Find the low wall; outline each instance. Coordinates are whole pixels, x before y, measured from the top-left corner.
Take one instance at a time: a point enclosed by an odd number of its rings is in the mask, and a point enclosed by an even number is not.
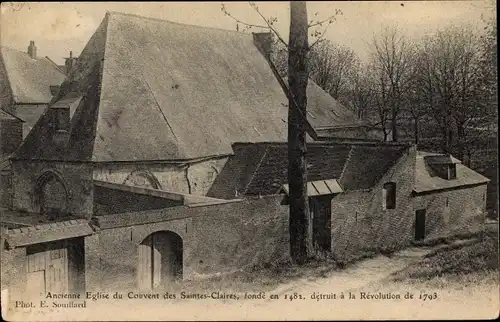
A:
[[[103,214],[112,214],[137,211],[143,210],[158,209],[182,205],[182,201],[171,200],[164,198],[143,194],[135,193],[131,191],[126,191],[94,185],[94,214],[98,215]]]
[[[150,234],[159,231],[171,231],[179,235],[183,241],[183,276],[185,280],[195,279],[222,273],[227,273],[265,263],[275,263],[289,260],[288,213],[288,206],[281,205],[282,196],[269,196],[258,199],[249,199],[228,203],[196,207],[177,207],[141,213],[104,216],[100,217],[101,231],[86,242],[87,280],[87,289],[91,288],[103,290],[135,288],[137,283],[138,245]]]

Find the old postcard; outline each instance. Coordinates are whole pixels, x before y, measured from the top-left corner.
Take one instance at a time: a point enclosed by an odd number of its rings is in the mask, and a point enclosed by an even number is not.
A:
[[[496,1],[206,2],[5,2],[1,3],[0,114],[1,307],[3,320],[13,321],[356,320],[493,319],[499,316],[498,179],[498,129]]]

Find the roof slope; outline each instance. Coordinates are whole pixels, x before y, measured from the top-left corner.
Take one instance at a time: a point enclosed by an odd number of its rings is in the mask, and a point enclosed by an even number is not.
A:
[[[235,142],[257,142],[286,141],[287,99],[264,57],[255,46],[252,35],[232,31],[186,25],[126,14],[108,13],[102,23],[81,54],[74,69],[62,86],[57,99],[64,97],[69,91],[78,91],[84,98],[74,117],[71,137],[69,147],[79,147],[79,151],[67,151],[58,155],[38,154],[25,150],[24,157],[37,158],[93,160],[99,162],[149,160],[186,160],[233,153],[231,144]],[[309,119],[314,126],[332,125],[352,121],[353,115],[311,81],[308,89],[309,99]]]
[[[338,179],[345,190],[357,190],[371,188],[405,152],[410,147],[393,145],[386,145],[366,146],[362,144],[333,143],[309,143],[307,147],[308,181]],[[207,195],[212,197],[225,198],[236,198],[235,191],[242,195],[265,195],[276,194],[283,185],[288,183],[287,173],[288,169],[287,143],[257,143],[255,144],[234,144],[235,155],[230,158],[214,182]]]
[[[409,148],[404,146],[376,145],[371,146],[365,145],[353,145],[350,157],[345,166],[344,172],[340,182],[346,190],[358,190],[371,188],[405,153]]]
[[[415,180],[414,191],[417,193],[429,192],[437,190],[448,189],[472,185],[485,184],[491,180],[460,163],[454,162],[456,165],[456,179],[451,180],[447,180],[433,174],[433,171],[426,164],[424,157],[429,156],[437,156],[441,154],[418,151],[416,158],[416,163]],[[453,157],[450,158],[454,161],[459,161]]]
[[[46,58],[41,58],[32,59],[27,53],[6,47],[1,47],[1,57],[9,82],[15,103],[23,103],[27,104],[42,103],[48,104],[52,98],[50,87],[52,85],[59,85],[63,82],[65,75],[53,65],[51,61]]]

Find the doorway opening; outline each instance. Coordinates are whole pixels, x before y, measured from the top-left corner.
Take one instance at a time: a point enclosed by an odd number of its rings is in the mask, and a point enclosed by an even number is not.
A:
[[[182,279],[183,271],[183,242],[181,237],[175,233],[170,231],[160,231],[152,234],[145,238],[138,248],[139,253],[138,272],[138,287],[141,289],[164,289]]]
[[[309,202],[311,221],[312,225],[310,225],[313,247],[315,251],[326,252],[331,252],[331,202],[334,195],[322,195],[318,196],[310,197]]]
[[[425,235],[426,215],[426,211],[425,209],[421,209],[416,211],[415,220],[415,239],[416,241],[420,241],[425,239]]]

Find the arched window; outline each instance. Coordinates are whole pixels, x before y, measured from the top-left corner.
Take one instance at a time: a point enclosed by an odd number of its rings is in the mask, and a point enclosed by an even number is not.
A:
[[[394,182],[389,182],[384,184],[383,189],[383,205],[384,209],[395,209],[396,205],[396,183]]]
[[[47,216],[49,220],[56,220],[69,214],[68,203],[68,192],[66,187],[61,178],[55,172],[48,171],[41,176],[38,180],[36,188],[36,193],[38,201],[39,210],[41,214]]]
[[[148,171],[135,171],[128,175],[128,176],[123,183],[123,184],[127,185],[156,189],[161,189],[161,185],[157,179],[153,174]]]

